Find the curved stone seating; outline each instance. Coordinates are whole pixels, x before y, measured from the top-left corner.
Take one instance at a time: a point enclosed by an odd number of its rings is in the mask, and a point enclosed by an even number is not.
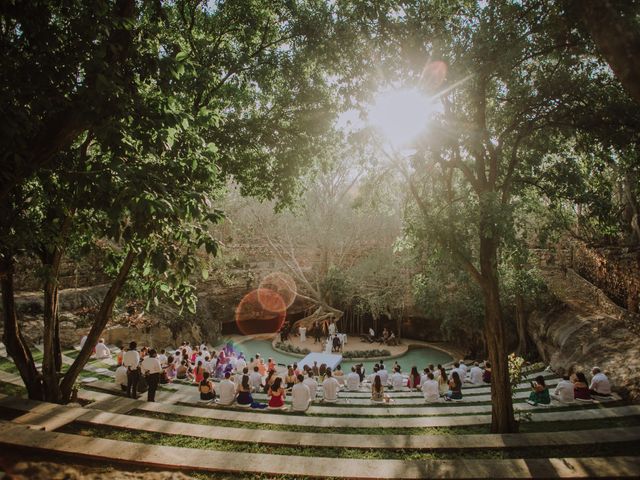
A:
[[[640,457],[515,459],[503,460],[460,459],[452,460],[377,460],[326,458],[234,452],[231,456],[229,452],[142,444],[44,431],[36,431],[14,423],[0,421],[0,444],[60,454],[66,454],[108,462],[123,462],[146,467],[170,468],[187,470],[259,473],[270,475],[314,476],[348,478],[426,478],[433,477],[466,478],[558,478],[567,476],[574,477],[635,477],[640,468]]]

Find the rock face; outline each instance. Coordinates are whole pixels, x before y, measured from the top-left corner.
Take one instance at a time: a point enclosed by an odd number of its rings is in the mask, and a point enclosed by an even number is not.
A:
[[[597,366],[609,376],[615,389],[634,400],[640,400],[640,336],[629,327],[629,318],[622,313],[614,314],[616,307],[607,303],[606,296],[594,294],[593,286],[570,270],[565,277],[560,271],[549,270],[544,273],[549,287],[562,303],[559,307],[549,312],[533,312],[528,321],[528,331],[542,358],[557,372],[583,371],[588,374],[593,366]]]

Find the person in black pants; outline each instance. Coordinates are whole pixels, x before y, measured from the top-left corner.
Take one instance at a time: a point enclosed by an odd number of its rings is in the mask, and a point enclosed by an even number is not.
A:
[[[123,356],[123,364],[127,369],[127,396],[131,398],[137,398],[138,394],[137,391],[140,372],[139,368],[140,358],[138,351],[136,350],[137,346],[136,342],[131,342],[128,349]]]
[[[148,387],[148,396],[147,400],[150,402],[155,402],[155,394],[160,380],[160,376],[163,370],[155,349],[151,349],[148,356],[141,362],[141,370],[144,372]]]

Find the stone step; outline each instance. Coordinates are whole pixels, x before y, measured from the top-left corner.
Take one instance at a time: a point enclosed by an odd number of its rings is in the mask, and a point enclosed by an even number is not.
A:
[[[640,467],[640,457],[612,457],[519,459],[497,460],[464,459],[446,460],[377,460],[324,458],[217,451],[143,444],[52,432],[32,430],[10,422],[0,422],[0,444],[54,454],[67,454],[103,462],[124,462],[141,467],[170,468],[184,470],[259,473],[269,475],[282,475],[368,479],[391,478],[419,478],[442,477],[471,479],[476,478],[551,478],[636,477]]]
[[[107,412],[88,411],[76,420],[93,425],[100,425],[159,433],[238,442],[246,442],[276,445],[358,448],[387,449],[458,449],[505,448],[580,445],[592,444],[596,436],[599,444],[606,443],[627,442],[640,440],[640,427],[587,430],[571,432],[551,432],[515,434],[431,435],[368,435],[346,434],[326,434],[262,430],[201,425],[131,416]]]
[[[254,411],[250,409],[238,410],[230,410],[213,407],[192,407],[149,402],[141,404],[138,408],[144,411],[226,420],[257,423],[289,425],[309,427],[354,428],[409,428],[448,427],[490,424],[491,416],[487,414],[421,417],[386,417],[364,418],[320,416],[308,416],[293,414],[275,413],[262,410]],[[583,410],[571,410],[555,412],[546,412],[542,411],[531,413],[531,420],[538,422],[576,421],[640,415],[640,405]]]

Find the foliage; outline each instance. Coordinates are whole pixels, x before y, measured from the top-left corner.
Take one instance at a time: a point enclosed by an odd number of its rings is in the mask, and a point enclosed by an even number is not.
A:
[[[342,353],[343,358],[347,359],[360,358],[378,358],[387,357],[391,355],[389,351],[385,349],[375,349],[371,350],[360,350],[346,351]]]
[[[510,383],[511,385],[512,397],[515,393],[518,385],[522,383],[522,379],[526,376],[525,363],[525,359],[516,355],[513,353],[508,356],[508,363]]]
[[[275,347],[278,350],[299,355],[306,355],[310,353],[309,349],[303,347],[299,347],[286,342],[276,342]]]

